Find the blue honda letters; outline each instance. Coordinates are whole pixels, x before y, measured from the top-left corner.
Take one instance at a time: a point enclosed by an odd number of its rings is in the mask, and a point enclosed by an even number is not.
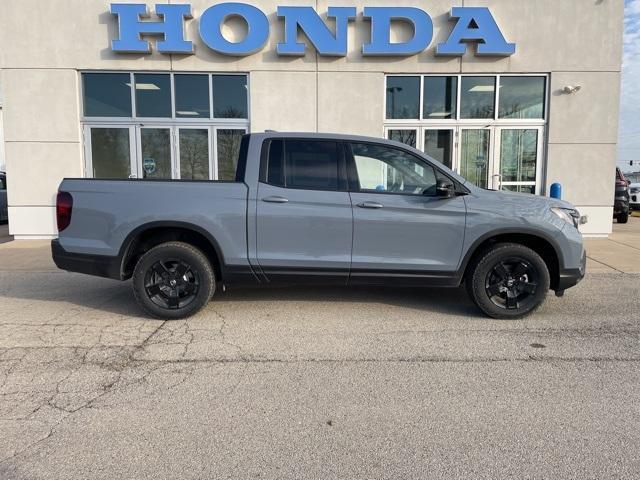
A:
[[[113,3],[110,12],[118,17],[119,25],[119,38],[112,41],[112,51],[127,53],[150,53],[151,47],[149,40],[143,40],[142,36],[161,36],[156,45],[158,52],[176,54],[194,54],[193,42],[185,39],[184,21],[192,18],[191,6],[187,4],[157,4],[154,10],[160,21],[150,21],[147,5],[143,4],[127,4]],[[261,10],[254,6],[242,3],[220,3],[207,8],[201,15],[199,21],[199,34],[204,44],[211,49],[222,54],[241,56],[249,55],[262,49],[268,41],[270,30],[269,20]],[[423,9],[412,7],[364,7],[363,17],[370,25],[370,42],[362,45],[362,54],[366,56],[407,56],[417,54],[428,48],[433,39],[433,23],[431,17]],[[298,32],[302,30],[320,56],[347,56],[348,24],[356,19],[357,11],[355,7],[329,7],[326,16],[336,28],[332,30],[312,7],[296,6],[278,6],[276,16],[284,22],[284,41],[276,46],[278,55],[305,56],[306,45],[298,41]],[[447,56],[461,56],[465,54],[469,43],[477,43],[476,54],[484,56],[509,56],[515,53],[516,45],[506,41],[489,9],[485,7],[453,7],[449,16],[455,23],[448,39],[436,46],[436,55]],[[229,17],[241,17],[247,25],[247,34],[242,40],[235,42],[227,40],[221,32],[222,25]],[[401,22],[411,25],[413,33],[410,39],[400,42],[391,42],[392,22]]]

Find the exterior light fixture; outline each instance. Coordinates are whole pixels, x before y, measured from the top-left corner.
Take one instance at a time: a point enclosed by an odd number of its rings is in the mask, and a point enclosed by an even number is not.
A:
[[[569,86],[565,86],[562,91],[566,94],[572,94],[576,93],[582,89],[581,85],[577,85],[573,86],[571,85],[567,85]]]

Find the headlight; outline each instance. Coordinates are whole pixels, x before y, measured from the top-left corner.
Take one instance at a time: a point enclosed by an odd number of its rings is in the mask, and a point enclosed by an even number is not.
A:
[[[552,207],[551,211],[560,218],[568,223],[573,225],[576,229],[581,224],[581,218],[579,213],[577,210],[557,207]]]

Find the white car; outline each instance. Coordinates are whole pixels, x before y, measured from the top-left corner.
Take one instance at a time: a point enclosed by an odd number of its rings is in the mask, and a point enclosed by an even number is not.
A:
[[[630,183],[630,210],[640,210],[640,183]]]

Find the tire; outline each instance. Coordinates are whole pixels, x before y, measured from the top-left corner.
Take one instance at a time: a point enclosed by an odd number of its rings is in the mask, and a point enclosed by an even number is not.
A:
[[[466,286],[469,296],[483,313],[492,318],[499,319],[516,319],[521,318],[533,312],[544,302],[550,286],[550,277],[548,268],[543,259],[534,251],[529,248],[519,244],[509,243],[503,243],[495,245],[484,251],[470,267],[466,280]]]
[[[624,212],[626,213],[622,213],[618,214],[617,218],[617,222],[621,224],[625,224],[628,223],[629,216],[629,212]]]
[[[142,309],[152,317],[167,320],[186,318],[196,313],[204,307],[212,297],[215,290],[215,278],[212,266],[206,256],[198,249],[192,245],[180,242],[169,242],[158,245],[147,252],[140,258],[135,267],[133,275],[133,289],[136,300]]]

